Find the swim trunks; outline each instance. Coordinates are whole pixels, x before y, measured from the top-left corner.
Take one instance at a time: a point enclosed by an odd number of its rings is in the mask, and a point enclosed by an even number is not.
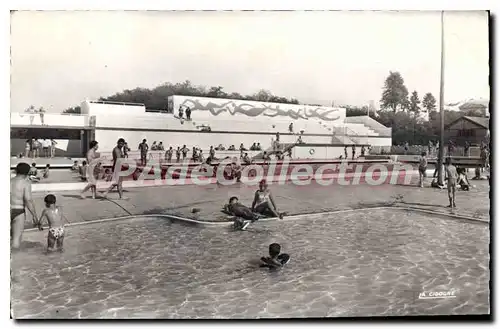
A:
[[[17,217],[17,216],[22,214],[25,213],[25,209],[24,208],[22,209],[12,209],[10,210],[11,216],[11,221]]]
[[[49,237],[50,237],[57,240],[58,239],[62,237],[64,237],[64,227],[54,227],[49,229]]]

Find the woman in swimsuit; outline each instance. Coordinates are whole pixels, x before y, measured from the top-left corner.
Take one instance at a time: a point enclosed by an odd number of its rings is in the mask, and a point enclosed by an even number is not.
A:
[[[259,189],[255,192],[255,196],[252,205],[252,212],[262,214],[267,216],[283,218],[283,213],[279,213],[277,209],[276,203],[275,203],[270,190],[269,191],[267,183],[264,178],[259,184]]]

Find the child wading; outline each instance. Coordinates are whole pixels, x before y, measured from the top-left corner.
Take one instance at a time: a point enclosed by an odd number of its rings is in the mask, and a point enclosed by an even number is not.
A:
[[[288,263],[290,259],[290,255],[289,255],[285,253],[281,254],[281,246],[277,243],[273,243],[269,245],[269,257],[261,257],[261,261],[264,263],[260,266],[262,267],[266,267],[271,269],[275,269],[281,267],[282,267]]]
[[[452,165],[451,157],[450,159],[449,156],[446,160],[445,173],[445,180],[447,180],[447,184],[449,201],[450,203],[448,207],[453,208],[457,207],[456,206],[455,201],[455,193],[457,182],[457,180],[458,176],[456,167]]]
[[[48,194],[44,199],[46,207],[43,211],[39,220],[38,225],[39,230],[43,230],[42,226],[44,218],[46,218],[48,223],[49,229],[47,241],[47,252],[55,251],[54,247],[57,247],[57,251],[62,252],[63,250],[63,245],[65,234],[64,224],[65,220],[67,221],[64,216],[60,207],[56,206],[56,198],[53,194]]]

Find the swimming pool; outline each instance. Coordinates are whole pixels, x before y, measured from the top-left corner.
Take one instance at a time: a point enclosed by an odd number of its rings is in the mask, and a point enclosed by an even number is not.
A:
[[[25,239],[30,248],[13,255],[12,307],[15,318],[243,318],[379,316],[489,313],[489,229],[487,225],[434,218],[398,210],[362,210],[355,212],[325,215],[315,220],[278,221],[257,223],[249,227],[248,231],[233,231],[226,227],[195,226],[162,218],[145,217],[111,222],[68,227],[65,254],[42,255],[46,232],[27,232]],[[272,272],[256,267],[257,260],[267,253],[268,245],[273,242],[281,243],[285,252],[292,254],[291,262],[281,271]],[[447,291],[456,290],[456,298],[423,300],[417,297],[424,291]]]

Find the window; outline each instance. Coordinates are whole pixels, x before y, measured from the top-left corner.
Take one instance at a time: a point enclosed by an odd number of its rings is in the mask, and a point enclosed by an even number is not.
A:
[[[458,131],[458,137],[475,137],[476,133],[474,129],[463,129]]]

